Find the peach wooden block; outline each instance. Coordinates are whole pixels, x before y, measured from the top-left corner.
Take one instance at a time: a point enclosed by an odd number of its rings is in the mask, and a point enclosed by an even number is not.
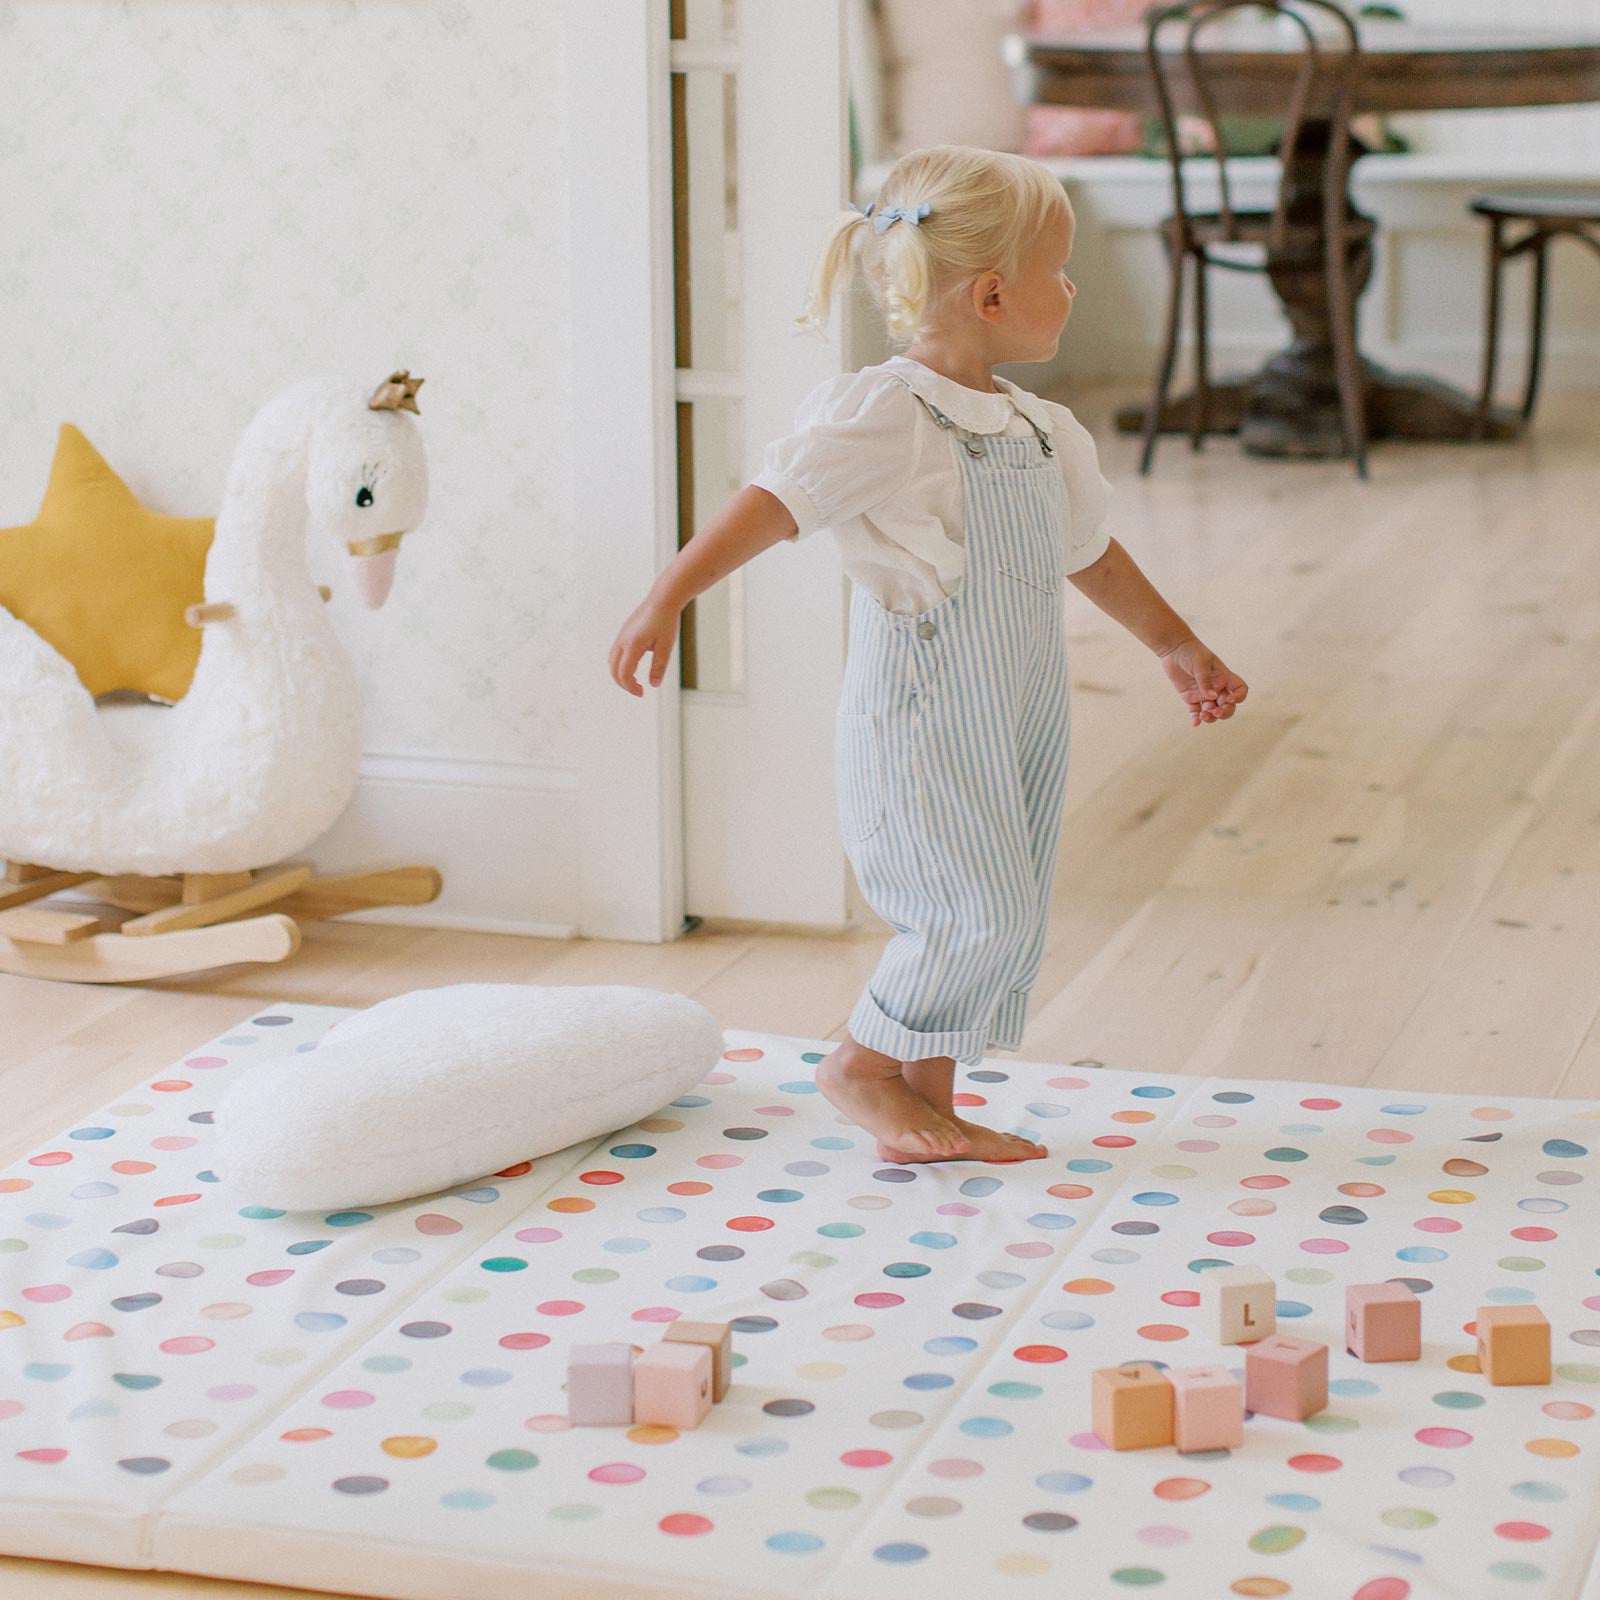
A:
[[[731,1324],[724,1322],[678,1320],[668,1325],[662,1338],[667,1341],[677,1341],[703,1345],[711,1349],[713,1358],[713,1401],[723,1401],[731,1384],[732,1362]]]
[[[1244,1391],[1242,1386],[1226,1368],[1218,1365],[1169,1370],[1168,1375],[1174,1395],[1174,1442],[1180,1451],[1194,1451],[1241,1448],[1243,1442]]]
[[[633,1378],[634,1347],[624,1343],[592,1343],[572,1346],[568,1358],[567,1399],[569,1420],[575,1425],[627,1425],[633,1421]]]
[[[703,1344],[665,1340],[640,1354],[633,1366],[633,1421],[685,1429],[696,1428],[711,1410],[714,1362],[711,1350]]]
[[[1274,1280],[1261,1268],[1247,1264],[1208,1268],[1199,1275],[1199,1290],[1211,1330],[1220,1344],[1250,1343],[1272,1335],[1276,1329],[1276,1288]]]
[[[1134,1449],[1171,1444],[1174,1437],[1174,1390],[1165,1373],[1149,1363],[1131,1363],[1125,1366],[1095,1370],[1092,1375],[1092,1409],[1093,1431],[1114,1450]]]
[[[1298,1421],[1326,1408],[1328,1397],[1328,1350],[1325,1344],[1288,1335],[1276,1334],[1251,1345],[1246,1352],[1245,1406],[1252,1412]]]
[[[1346,1349],[1362,1362],[1410,1361],[1421,1358],[1421,1303],[1419,1297],[1405,1284],[1385,1282],[1348,1286],[1346,1292]]]
[[[1550,1324],[1536,1305],[1480,1306],[1476,1312],[1477,1350],[1480,1369],[1491,1385],[1548,1384],[1551,1380]]]

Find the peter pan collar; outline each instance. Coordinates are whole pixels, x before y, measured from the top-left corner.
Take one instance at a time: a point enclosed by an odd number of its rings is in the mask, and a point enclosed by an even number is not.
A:
[[[993,380],[1002,393],[987,393],[962,385],[907,356],[897,354],[880,364],[905,380],[914,391],[935,405],[961,427],[975,433],[991,434],[1003,432],[1010,423],[1013,400],[1016,408],[1048,434],[1051,424],[1042,401],[998,373],[993,375]]]

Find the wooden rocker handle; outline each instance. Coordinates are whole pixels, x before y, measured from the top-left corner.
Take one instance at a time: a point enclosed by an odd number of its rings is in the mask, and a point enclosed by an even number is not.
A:
[[[231,603],[223,602],[209,602],[187,606],[184,615],[186,623],[191,627],[200,628],[209,623],[230,620],[236,615],[235,609]]]
[[[186,624],[197,629],[209,623],[231,620],[236,616],[236,608],[229,602],[208,602],[189,605],[184,612]],[[332,591],[327,585],[317,585],[318,593],[324,603],[331,601]]]

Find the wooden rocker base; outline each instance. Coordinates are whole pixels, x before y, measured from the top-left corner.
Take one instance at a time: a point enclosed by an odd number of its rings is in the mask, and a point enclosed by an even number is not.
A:
[[[440,894],[443,878],[434,866],[416,866],[315,877],[310,863],[288,864],[259,873],[199,874],[165,877],[64,872],[9,861],[0,882],[0,973],[83,982],[137,982],[185,974],[236,963],[281,961],[294,953],[301,940],[296,919],[315,920],[379,906],[428,904]],[[31,905],[56,891],[81,886],[91,899],[137,914],[117,928],[99,931],[101,919]]]
[[[287,915],[274,913],[245,920],[134,938],[115,932],[105,932],[59,944],[9,938],[0,926],[0,971],[22,976],[94,983],[140,982],[193,973],[214,967],[239,963],[280,961],[295,953],[301,938],[297,924]]]

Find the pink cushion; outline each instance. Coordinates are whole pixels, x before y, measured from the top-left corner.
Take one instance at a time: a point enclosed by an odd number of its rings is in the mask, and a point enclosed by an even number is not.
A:
[[[1055,106],[1031,106],[1027,108],[1024,153],[1032,157],[1137,153],[1143,142],[1143,117],[1138,112],[1083,109]],[[1150,0],[1029,0],[1027,28],[1034,32],[1068,34],[1099,28],[1119,28],[1140,24]]]

